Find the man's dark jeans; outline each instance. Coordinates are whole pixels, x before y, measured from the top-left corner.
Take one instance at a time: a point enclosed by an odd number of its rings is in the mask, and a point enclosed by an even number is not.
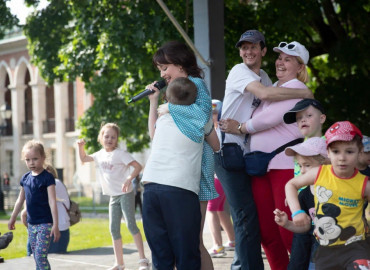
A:
[[[228,202],[230,206],[230,211],[233,219],[236,242],[236,252],[241,265],[241,270],[257,270],[264,269],[264,266],[261,253],[261,244],[259,226],[257,213],[253,197],[250,177],[246,174],[244,170],[240,171],[230,171],[226,170],[222,167],[219,153],[214,153],[215,163],[215,172],[222,185]]]

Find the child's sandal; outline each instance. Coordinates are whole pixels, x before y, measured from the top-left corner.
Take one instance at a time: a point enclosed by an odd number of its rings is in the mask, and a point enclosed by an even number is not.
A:
[[[139,270],[149,270],[150,262],[147,258],[142,258],[144,259],[140,259],[138,262],[139,266]],[[146,264],[147,265],[142,265],[142,264]]]

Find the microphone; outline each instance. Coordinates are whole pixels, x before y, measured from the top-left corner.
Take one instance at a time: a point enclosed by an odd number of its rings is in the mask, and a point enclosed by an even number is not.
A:
[[[143,91],[129,100],[128,103],[135,102],[155,92],[156,91],[149,89],[147,89]],[[164,80],[160,80],[153,85],[160,90],[166,86],[166,81]]]

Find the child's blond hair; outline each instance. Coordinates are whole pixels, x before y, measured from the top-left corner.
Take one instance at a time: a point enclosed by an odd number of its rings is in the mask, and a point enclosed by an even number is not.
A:
[[[46,170],[53,175],[56,180],[58,177],[58,175],[57,171],[52,165],[48,164],[45,166],[45,170]]]
[[[44,147],[41,141],[34,140],[30,140],[26,142],[22,149],[22,160],[26,159],[25,158],[25,154],[28,150],[33,149],[37,150],[40,153],[41,157],[46,158],[46,156],[45,152]]]
[[[103,145],[102,142],[103,142],[103,138],[105,130],[109,129],[110,128],[114,130],[117,134],[117,142],[116,149],[118,146],[118,138],[120,133],[120,129],[118,125],[114,123],[105,123],[107,124],[102,124],[102,126],[101,126],[97,140],[101,145]]]
[[[326,165],[330,164],[330,159],[319,154],[318,155],[310,156],[304,156],[298,153],[295,154],[295,159],[298,156],[300,156],[305,159],[311,159],[316,161],[321,165]]]

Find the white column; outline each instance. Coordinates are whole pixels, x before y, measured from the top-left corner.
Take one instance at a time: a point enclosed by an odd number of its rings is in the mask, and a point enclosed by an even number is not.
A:
[[[32,105],[33,115],[33,130],[34,138],[38,140],[42,140],[43,128],[43,122],[46,118],[46,96],[45,94],[46,88],[45,84],[31,84],[32,90],[32,101],[33,107]]]
[[[5,151],[3,146],[2,148],[4,141],[2,140],[2,136],[0,133],[0,140],[1,138],[0,145],[0,169],[1,177],[2,179],[2,175],[5,170],[2,165],[4,164],[5,154],[4,155]],[[0,90],[0,108],[5,102],[4,95],[7,88],[3,87],[1,87]],[[0,125],[6,120],[0,118]],[[1,183],[1,187],[3,184],[4,183]],[[0,131],[1,133],[1,129]]]
[[[14,174],[14,179],[20,179],[21,175],[25,172],[25,166],[23,162],[21,162],[21,154],[23,143],[21,139],[22,135],[22,122],[24,122],[25,116],[25,96],[24,98],[25,93],[26,85],[23,85],[16,88],[11,88],[12,110],[13,139],[13,150],[14,156],[13,154]]]
[[[8,89],[4,87],[0,87],[0,106],[2,106],[5,102],[5,93],[7,90]]]
[[[68,164],[68,158],[69,154],[67,142],[65,135],[65,121],[68,117],[68,82],[63,82],[59,83],[54,83],[54,95],[55,113],[55,117],[56,131],[55,129],[56,137],[56,156],[55,167],[58,168],[64,169],[64,174],[65,176]]]

